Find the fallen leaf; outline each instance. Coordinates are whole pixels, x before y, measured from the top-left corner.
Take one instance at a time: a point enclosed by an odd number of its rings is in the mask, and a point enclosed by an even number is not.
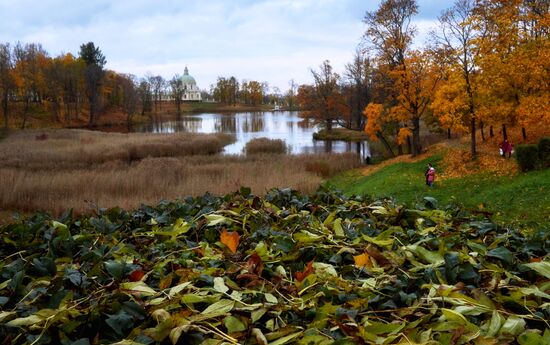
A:
[[[302,282],[307,276],[314,272],[313,264],[313,260],[309,262],[308,263],[305,268],[304,271],[295,273],[295,277],[298,282]]]
[[[132,271],[129,276],[129,280],[132,282],[136,282],[141,280],[144,276],[144,272],[140,269],[135,269],[137,270]]]
[[[224,244],[230,249],[232,253],[236,253],[237,252],[237,248],[239,244],[240,236],[237,232],[228,232],[225,228],[221,234],[220,241],[220,242]]]
[[[372,267],[372,263],[370,260],[370,256],[366,252],[364,253],[359,255],[353,256],[354,260],[356,266],[361,267],[366,267],[364,266],[371,267]]]

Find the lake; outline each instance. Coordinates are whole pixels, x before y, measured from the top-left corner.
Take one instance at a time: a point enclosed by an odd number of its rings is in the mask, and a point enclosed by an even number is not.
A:
[[[298,116],[298,112],[284,111],[275,111],[271,112],[245,112],[230,114],[204,113],[181,116],[179,120],[168,120],[135,127],[135,132],[166,133],[182,132],[197,133],[222,133],[231,134],[236,137],[236,142],[225,147],[224,154],[242,154],[246,143],[255,138],[265,137],[272,139],[283,139],[289,148],[291,154],[314,153],[334,153],[353,152],[359,154],[364,160],[367,156],[371,156],[368,142],[322,141],[313,140],[312,134],[320,129],[311,121]]]

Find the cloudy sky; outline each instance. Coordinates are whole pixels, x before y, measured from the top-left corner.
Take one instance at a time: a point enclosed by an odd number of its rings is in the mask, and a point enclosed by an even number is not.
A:
[[[141,77],[147,73],[158,74],[168,79],[177,73],[182,74],[186,65],[200,87],[206,89],[220,76],[236,76],[238,80],[249,79],[264,81],[285,91],[291,78],[298,83],[311,83],[311,68],[316,69],[324,59],[330,60],[336,71],[341,73],[346,63],[350,61],[365,29],[362,19],[366,11],[374,11],[378,6],[379,0],[115,0],[0,0],[0,42],[40,43],[53,56],[67,51],[77,55],[81,43],[92,41],[102,50],[107,59],[107,67],[121,73],[131,73]],[[414,19],[419,31],[416,44],[421,44],[428,29],[434,25],[437,16],[453,2],[446,0],[418,0],[420,13]]]

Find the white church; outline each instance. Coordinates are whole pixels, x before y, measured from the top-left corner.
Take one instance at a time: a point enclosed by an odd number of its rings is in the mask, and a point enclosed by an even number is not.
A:
[[[196,83],[195,79],[190,75],[187,67],[184,68],[184,74],[180,78],[184,91],[182,97],[182,102],[202,102],[201,92]],[[175,100],[174,99],[170,91],[162,95],[162,100],[167,101]]]
[[[182,98],[182,101],[202,101],[200,89],[198,87],[194,78],[190,75],[187,67],[185,67],[184,72],[180,79],[181,79],[184,91]]]

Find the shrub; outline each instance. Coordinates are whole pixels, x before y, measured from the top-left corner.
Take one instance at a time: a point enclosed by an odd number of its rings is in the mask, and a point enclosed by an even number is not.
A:
[[[523,171],[527,171],[532,170],[536,168],[538,164],[538,150],[537,145],[529,144],[523,145],[518,145],[516,149],[516,158],[520,168]]]
[[[277,154],[283,154],[287,152],[287,147],[284,141],[280,139],[257,138],[249,141],[245,146],[245,153],[248,154],[268,153]]]
[[[550,137],[542,137],[539,141],[538,145],[538,149],[539,157],[541,161],[541,164],[546,167],[550,167]]]

